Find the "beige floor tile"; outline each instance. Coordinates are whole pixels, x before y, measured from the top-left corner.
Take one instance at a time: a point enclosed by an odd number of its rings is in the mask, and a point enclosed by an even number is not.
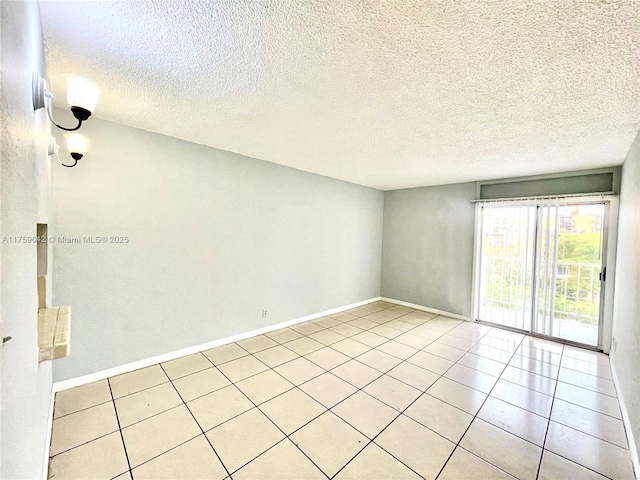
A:
[[[552,420],[593,436],[609,442],[626,449],[628,448],[626,436],[623,424],[621,420],[579,406],[556,398],[554,401],[551,417]]]
[[[454,449],[455,445],[422,425],[401,414],[374,442],[380,446],[399,460],[426,479],[435,479]]]
[[[130,472],[128,471],[118,476],[113,478],[112,480],[133,480],[133,477],[132,477]]]
[[[257,405],[261,404],[286,391],[295,387],[292,384],[273,370],[268,370],[234,384],[248,396],[251,401]]]
[[[247,351],[252,354],[278,345],[278,343],[272,339],[264,335],[259,335],[236,342],[239,346]]]
[[[332,411],[337,415],[366,436],[372,439],[382,431],[392,420],[398,416],[398,412],[385,404],[365,393],[361,391],[356,393],[334,407]]]
[[[391,320],[388,315],[385,315],[379,312],[374,312],[376,313],[370,313],[362,318],[373,323],[376,323],[376,325],[380,325],[388,322],[391,321]]]
[[[154,365],[142,369],[109,378],[109,381],[114,398],[118,398],[154,386],[164,383],[170,380],[159,365]]]
[[[284,435],[265,415],[256,408],[248,411],[226,423],[215,428],[206,433],[207,437],[215,449],[226,468],[232,473],[283,439]]]
[[[336,326],[329,329],[346,337],[350,337],[357,334],[362,332],[364,330],[353,325],[348,323],[344,323],[341,325]]]
[[[277,344],[277,346],[255,353],[254,356],[267,365],[272,368],[287,362],[296,358],[298,358],[298,354],[283,346]]]
[[[499,362],[470,353],[466,353],[458,362],[460,364],[487,374],[498,377],[502,374],[506,366],[504,363]]]
[[[477,344],[468,351],[471,353],[487,358],[500,362],[505,364],[509,362],[513,354],[511,352],[502,350],[485,345],[481,344]]]
[[[510,366],[507,366],[502,374],[501,379],[511,382],[548,395],[553,395],[556,387],[556,380]]]
[[[371,349],[369,346],[348,338],[334,344],[331,346],[333,349],[353,358]]]
[[[340,471],[335,478],[337,480],[360,480],[364,479],[373,480],[406,479],[420,479],[421,477],[375,444],[371,443]]]
[[[480,391],[487,394],[491,391],[498,379],[498,378],[459,364],[456,364],[447,371],[444,376],[448,378]]]
[[[326,329],[309,335],[309,339],[310,338],[325,345],[330,345],[335,343],[346,338],[346,337],[328,329]]]
[[[323,414],[293,434],[290,438],[327,476],[332,477],[362,449],[368,444],[368,439],[330,411]]]
[[[477,343],[481,339],[484,337],[485,333],[479,331],[469,330],[458,326],[448,332],[448,335],[452,335],[461,338]]]
[[[522,356],[536,360],[542,362],[549,363],[555,365],[560,365],[562,355],[545,350],[539,349],[525,345],[521,345],[516,352],[516,354]]]
[[[228,386],[196,399],[188,403],[189,408],[200,426],[206,431],[254,407],[254,406],[238,388],[232,384]]]
[[[512,353],[516,351],[520,345],[521,342],[518,340],[506,338],[497,338],[488,334],[478,341],[478,344],[483,345],[502,350]]]
[[[132,468],[136,467],[200,434],[201,432],[186,406],[182,405],[123,429],[122,432],[128,457]]]
[[[424,351],[451,361],[456,362],[464,355],[465,355],[466,351],[440,343],[437,339],[436,341],[430,344],[422,350]]]
[[[619,405],[617,399],[606,395],[565,383],[559,382],[555,393],[555,397],[613,417],[622,419]]]
[[[269,337],[279,343],[285,343],[302,337],[303,335],[289,328],[284,328],[265,334]]]
[[[378,350],[371,350],[357,357],[358,361],[367,365],[381,372],[386,372],[398,365],[403,360]]]
[[[624,449],[571,428],[551,421],[549,427],[545,448],[550,451],[610,478],[621,479],[633,479],[633,474],[628,450]]]
[[[50,460],[48,478],[53,479],[75,479],[79,480],[94,479],[110,479],[127,471],[129,469],[120,433],[115,432],[61,454],[57,455]]]
[[[144,419],[182,404],[182,400],[171,383],[165,383],[115,400],[115,403],[120,427],[123,428]]]
[[[523,339],[521,345],[540,351],[544,351],[560,355],[562,354],[564,347],[561,343],[551,341],[529,336]]]
[[[308,360],[304,358],[299,358],[297,359],[274,368],[278,373],[295,385],[299,385],[311,379],[324,373],[324,369],[321,368]]]
[[[520,342],[525,339],[525,335],[519,333],[511,332],[507,330],[497,328],[493,328],[492,330],[488,332],[487,336],[489,337],[513,340]]]
[[[379,335],[377,335],[368,331],[363,332],[353,336],[352,339],[370,347],[374,348],[388,341],[388,339]]]
[[[111,393],[107,379],[62,391],[56,393],[55,401],[54,418],[56,418],[107,402],[112,401]]]
[[[440,375],[444,374],[454,363],[450,361],[423,351],[421,351],[407,359],[407,362],[411,363],[420,367],[431,371]]]
[[[603,378],[579,372],[565,368],[560,368],[560,372],[558,378],[559,381],[610,396],[616,397],[615,387],[613,381]]]
[[[426,339],[410,332],[407,332],[395,338],[394,340],[405,345],[412,347],[419,350],[425,347],[431,343],[431,340]]]
[[[350,358],[342,353],[327,347],[313,352],[305,356],[307,359],[326,370],[329,370],[350,360]]]
[[[451,334],[452,333],[447,333],[438,339],[438,343],[444,344],[458,349],[466,351],[475,345],[475,341],[462,338],[456,336]]]
[[[328,372],[298,386],[304,391],[327,408],[331,408],[336,404],[355,392],[357,388],[329,372]]]
[[[356,318],[356,319],[349,322],[348,321],[348,325],[354,326],[360,329],[364,330],[368,330],[372,328],[375,328],[378,324],[364,318]]]
[[[388,372],[388,375],[416,388],[423,391],[430,387],[440,376],[435,373],[407,362],[399,364],[399,365]]]
[[[355,360],[352,360],[337,367],[330,372],[358,388],[362,388],[363,387],[377,378],[382,375],[382,373],[374,369]]]
[[[309,335],[316,332],[323,330],[324,328],[312,322],[305,322],[289,327],[293,330],[301,334],[305,335]]]
[[[407,416],[427,427],[451,441],[457,443],[473,420],[473,416],[428,394],[424,394],[403,413]]]
[[[111,401],[58,418],[53,421],[50,455],[52,456],[110,433],[118,430],[118,424],[113,404]]]
[[[504,380],[499,380],[492,391],[491,396],[512,404],[529,411],[547,418],[550,416],[553,397]]]
[[[534,480],[536,477],[542,449],[535,445],[481,420],[475,419],[459,445],[482,459],[496,466],[502,470],[522,480]]]
[[[329,315],[333,318],[338,320],[342,322],[348,322],[357,318],[359,318],[358,317],[354,315],[347,312],[340,312],[338,313]]]
[[[168,362],[162,363],[162,366],[169,378],[173,380],[212,367],[211,362],[201,353],[197,353],[197,354],[185,356]]]
[[[133,476],[135,480],[174,480],[178,478],[182,480],[217,479],[221,480],[227,477],[227,473],[204,435],[201,435],[133,469]]]
[[[383,352],[396,357],[402,360],[407,359],[419,351],[414,348],[395,341],[391,340],[377,347],[376,349]]]
[[[196,398],[224,387],[230,384],[229,380],[215,367],[210,368],[172,381],[175,387],[184,401],[188,402]]]
[[[409,323],[402,321],[402,317],[395,319],[385,324],[385,326],[399,330],[403,332],[407,332],[413,329],[415,326]]]
[[[572,462],[553,453],[545,450],[543,454],[542,461],[539,472],[538,480],[573,480],[577,479],[584,480],[604,480],[606,478],[576,463]]]
[[[475,415],[488,395],[444,377],[442,377],[432,385],[427,391],[427,393],[460,409],[470,414]]]
[[[218,366],[218,368],[231,382],[237,382],[246,378],[264,371],[268,369],[268,367],[253,356],[245,356],[225,363]]]
[[[325,346],[321,343],[316,341],[308,337],[301,337],[301,338],[285,343],[284,346],[289,349],[300,355],[306,355],[312,352],[320,349]]]
[[[299,389],[293,389],[265,403],[260,407],[264,414],[268,416],[287,436],[325,411],[326,408]]]
[[[315,320],[312,322],[324,328],[329,328],[344,323],[340,321],[329,316],[328,316]]]
[[[415,312],[413,312],[409,314],[402,317],[403,321],[407,323],[409,323],[415,326],[419,326],[428,321],[429,319],[419,316],[416,315]]]
[[[294,446],[290,440],[285,439],[255,459],[235,473],[233,477],[236,480],[272,480],[276,479],[281,480],[323,480],[327,478],[299,449]]]
[[[595,363],[599,363],[605,365],[610,365],[609,356],[603,353],[596,352],[583,349],[578,347],[574,347],[569,345],[565,345],[563,351],[563,356],[571,357],[576,359],[590,362]]]
[[[428,340],[432,342],[438,339],[443,333],[434,330],[426,327],[427,323],[417,327],[410,331],[412,334]]]
[[[421,395],[421,391],[387,375],[383,376],[366,386],[363,390],[379,400],[399,411],[402,411]]]
[[[515,478],[478,457],[459,447],[454,452],[441,473],[438,478],[440,480],[476,480],[480,479],[503,480],[512,480]]]
[[[231,343],[202,352],[215,366],[249,355],[248,352],[234,343]]]
[[[404,333],[403,331],[393,328],[389,327],[385,324],[376,327],[368,331],[377,335],[382,336],[388,339],[392,339]]]
[[[562,367],[573,370],[607,379],[612,380],[612,374],[610,366],[606,364],[581,360],[570,357],[562,357],[561,364]]]
[[[484,404],[478,413],[478,418],[490,423],[524,439],[541,447],[542,447],[544,442],[548,420],[531,412],[518,407],[493,397],[489,397]]]
[[[541,362],[531,358],[518,355],[514,355],[512,359],[509,363],[509,365],[541,375],[556,379],[558,376],[559,366],[548,363]]]

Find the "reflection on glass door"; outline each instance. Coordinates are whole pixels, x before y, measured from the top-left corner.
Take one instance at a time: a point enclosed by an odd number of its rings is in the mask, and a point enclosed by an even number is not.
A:
[[[603,261],[603,249],[605,204],[589,204],[541,205],[538,212],[537,245],[535,312],[532,332],[595,346],[598,342],[601,296],[601,276]]]
[[[598,346],[601,311],[601,297],[604,230],[606,207],[605,203],[562,203],[521,205],[493,203],[482,207],[480,238],[480,262],[477,319],[588,345]]]
[[[529,331],[531,324],[532,293],[531,288],[533,257],[535,237],[535,205],[484,207],[482,211],[482,244],[479,305],[479,318],[490,322]]]

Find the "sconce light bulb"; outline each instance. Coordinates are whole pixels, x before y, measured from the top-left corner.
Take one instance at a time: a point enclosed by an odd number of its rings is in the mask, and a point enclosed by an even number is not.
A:
[[[82,157],[86,152],[87,146],[87,139],[82,135],[76,134],[65,135],[67,142],[67,146],[70,153],[73,158],[77,160]],[[75,157],[79,155],[79,158]]]
[[[96,107],[100,91],[96,84],[86,78],[75,75],[65,74],[64,76],[67,82],[67,97],[68,103],[75,117],[79,120],[83,121],[89,118]]]

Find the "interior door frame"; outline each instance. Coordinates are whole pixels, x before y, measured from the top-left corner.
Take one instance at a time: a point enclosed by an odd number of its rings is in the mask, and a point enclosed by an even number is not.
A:
[[[575,195],[544,197],[531,197],[516,199],[505,199],[475,200],[475,219],[473,257],[471,308],[472,316],[471,321],[489,324],[497,328],[515,329],[478,320],[480,279],[481,267],[480,263],[482,248],[482,206],[493,203],[521,205],[539,201],[559,200],[576,203],[604,203],[605,209],[603,228],[603,265],[606,269],[606,280],[601,288],[600,311],[601,312],[598,336],[598,346],[596,347],[574,342],[556,337],[551,337],[524,330],[522,332],[534,336],[549,339],[561,343],[572,344],[585,348],[589,348],[607,353],[611,351],[615,269],[617,245],[618,210],[619,201],[618,195],[585,195]]]

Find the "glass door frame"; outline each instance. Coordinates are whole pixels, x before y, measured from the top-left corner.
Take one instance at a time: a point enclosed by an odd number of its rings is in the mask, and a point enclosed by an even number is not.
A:
[[[473,260],[473,276],[471,306],[472,316],[471,320],[480,323],[558,342],[610,353],[612,340],[611,336],[612,326],[615,261],[617,233],[618,195],[569,195],[554,197],[530,197],[515,199],[497,199],[475,200],[475,226]],[[482,241],[482,208],[492,204],[504,206],[509,205],[517,206],[532,205],[532,203],[548,203],[558,201],[558,206],[565,204],[604,204],[604,216],[602,230],[602,268],[605,273],[605,280],[601,282],[598,331],[598,346],[593,346],[560,338],[533,332],[535,319],[531,318],[531,330],[524,330],[482,321],[478,318],[480,285]],[[536,204],[535,241],[535,262],[539,253],[538,237],[539,221],[539,206]],[[532,298],[536,299],[535,282],[535,277],[533,280]],[[536,275],[534,270],[531,275]]]

